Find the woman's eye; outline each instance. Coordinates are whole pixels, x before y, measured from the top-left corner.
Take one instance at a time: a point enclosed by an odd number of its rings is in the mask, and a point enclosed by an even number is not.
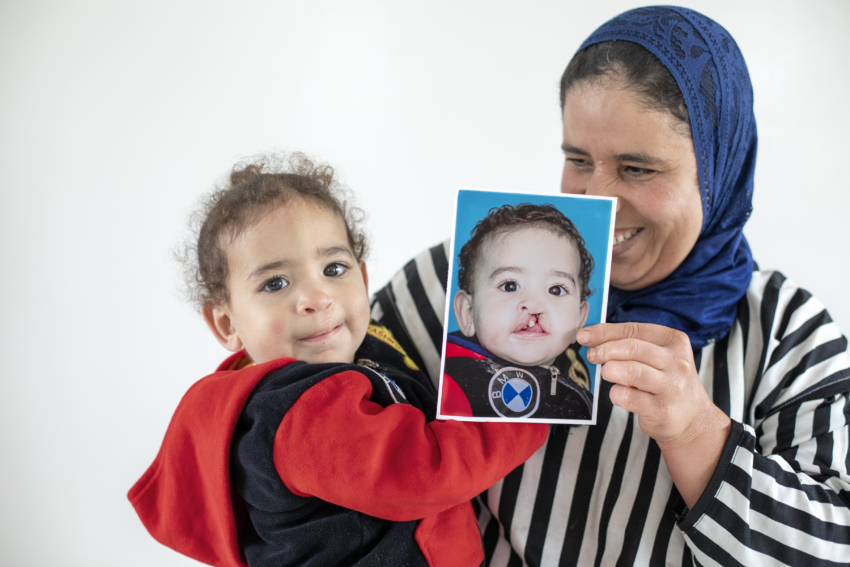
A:
[[[518,291],[519,287],[517,282],[512,281],[508,281],[503,283],[499,287],[499,289],[506,292],[514,292]]]
[[[568,293],[566,289],[562,286],[553,286],[549,288],[548,292],[553,295],[558,296],[567,295]]]
[[[328,277],[338,277],[342,275],[347,271],[348,267],[341,263],[333,263],[324,268],[323,274]]]
[[[589,163],[586,159],[580,158],[573,158],[567,157],[566,160],[571,163],[573,167],[579,169],[583,169],[589,167]]]
[[[281,277],[277,276],[272,278],[265,282],[263,286],[262,290],[268,292],[274,292],[279,291],[283,289],[289,285],[288,281]]]
[[[625,171],[629,176],[634,177],[641,177],[649,175],[655,173],[655,170],[654,170],[632,166],[626,166]]]

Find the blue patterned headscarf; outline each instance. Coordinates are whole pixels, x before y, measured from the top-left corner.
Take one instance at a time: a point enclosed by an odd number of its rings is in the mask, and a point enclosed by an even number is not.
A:
[[[596,43],[619,40],[637,43],[653,53],[673,75],[683,95],[688,109],[697,164],[703,213],[703,222],[698,240],[684,262],[662,282],[631,292],[610,287],[607,321],[616,322],[634,321],[660,324],[687,332],[694,348],[699,348],[724,336],[729,332],[737,313],[737,303],[746,292],[752,276],[753,261],[749,246],[742,232],[752,210],[753,181],[757,144],[752,88],[747,68],[737,44],[723,27],[698,12],[680,7],[647,7],[629,11],[614,18],[600,27],[584,42],[579,50]]]

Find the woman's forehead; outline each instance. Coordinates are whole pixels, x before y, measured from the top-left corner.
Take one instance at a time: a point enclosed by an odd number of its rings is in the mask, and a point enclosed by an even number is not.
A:
[[[690,135],[683,137],[676,118],[669,113],[649,108],[631,91],[613,83],[586,82],[572,89],[566,99],[563,111],[563,136],[564,150],[575,153],[590,152],[591,148],[586,146],[603,146],[614,154],[624,154],[641,153],[639,148],[651,148],[661,153],[684,144],[689,145],[693,154],[693,144]]]

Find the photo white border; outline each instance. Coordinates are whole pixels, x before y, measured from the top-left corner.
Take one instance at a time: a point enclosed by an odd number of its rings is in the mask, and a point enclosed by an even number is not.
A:
[[[593,398],[592,416],[590,420],[493,417],[481,417],[446,415],[441,413],[442,394],[446,359],[445,354],[452,303],[451,291],[455,275],[456,240],[458,205],[461,191],[500,193],[521,196],[527,195],[550,198],[557,200],[575,198],[608,201],[611,207],[602,295],[600,323],[605,323],[606,319],[616,215],[617,197],[611,197],[565,194],[557,193],[518,192],[514,190],[461,187],[455,191],[452,210],[453,210],[449,260],[449,268],[447,280],[443,330],[437,397],[437,419],[450,419],[459,421],[488,422],[547,423],[574,425],[596,425],[599,392],[601,380],[601,365],[593,365],[595,369],[592,394]]]

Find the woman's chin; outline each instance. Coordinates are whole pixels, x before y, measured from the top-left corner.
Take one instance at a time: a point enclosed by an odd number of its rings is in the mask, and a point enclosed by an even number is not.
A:
[[[611,269],[610,285],[616,288],[626,290],[634,290],[640,288],[639,284],[642,274],[632,265],[622,265],[618,266],[617,262],[613,262]]]
[[[611,270],[610,285],[616,288],[630,291],[644,288],[654,282],[647,283],[653,265],[647,265],[642,249],[633,249],[633,254],[620,256],[619,258],[612,258]]]
[[[683,261],[662,262],[657,256],[649,255],[639,248],[633,249],[634,262],[629,262],[632,255],[621,257],[612,261],[611,270],[610,285],[615,288],[628,291],[633,291],[643,289],[655,284],[667,278]]]

